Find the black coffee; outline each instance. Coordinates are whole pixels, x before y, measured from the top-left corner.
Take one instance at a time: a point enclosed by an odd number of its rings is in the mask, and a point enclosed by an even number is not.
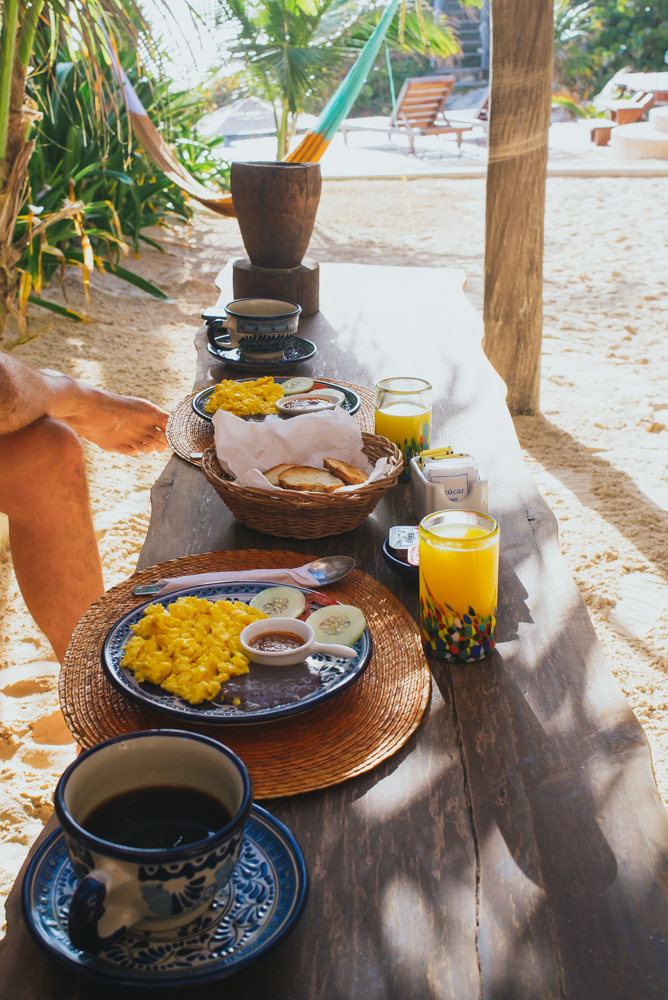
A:
[[[228,809],[217,799],[202,791],[179,785],[160,785],[139,788],[124,792],[103,802],[94,809],[82,823],[83,828],[91,834],[108,842],[128,847],[142,849],[167,849],[179,847],[200,841],[223,828],[232,818]]]

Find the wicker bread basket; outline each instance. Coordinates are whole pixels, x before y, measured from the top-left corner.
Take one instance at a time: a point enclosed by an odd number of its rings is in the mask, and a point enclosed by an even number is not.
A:
[[[237,520],[252,529],[274,536],[307,539],[339,534],[357,528],[375,508],[382,497],[395,483],[403,468],[403,458],[399,449],[386,438],[362,432],[363,451],[373,465],[380,457],[389,457],[392,463],[388,475],[354,491],[330,494],[284,490],[266,490],[238,485],[221,467],[213,444],[204,452],[201,465],[203,473]]]

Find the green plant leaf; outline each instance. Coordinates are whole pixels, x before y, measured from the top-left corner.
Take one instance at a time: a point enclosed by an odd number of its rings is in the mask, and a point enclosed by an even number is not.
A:
[[[110,261],[102,260],[105,272],[114,274],[119,278],[139,288],[157,298],[164,301],[173,301],[168,295],[161,290],[158,286],[127,269],[119,265],[113,265]],[[70,251],[67,252],[67,257],[79,263],[83,263],[83,254],[79,251]]]
[[[78,322],[89,322],[88,318],[75,311],[56,303],[41,298],[35,295],[30,294],[28,300],[31,304],[36,305],[53,312]]]
[[[119,265],[115,267],[105,262],[105,269],[111,273],[133,285],[147,292],[157,298],[163,301],[170,302],[174,301],[171,297],[162,291],[158,286],[123,267]]]
[[[144,235],[140,234],[139,239],[153,247],[163,254],[167,253],[166,252],[165,248],[156,241]]]

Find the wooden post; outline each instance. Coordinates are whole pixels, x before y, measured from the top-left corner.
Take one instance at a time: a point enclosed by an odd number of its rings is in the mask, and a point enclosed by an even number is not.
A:
[[[508,404],[511,414],[532,414],[539,410],[545,188],[553,58],[553,0],[492,0],[492,42],[489,145],[486,205],[485,278],[485,353],[508,386]]]

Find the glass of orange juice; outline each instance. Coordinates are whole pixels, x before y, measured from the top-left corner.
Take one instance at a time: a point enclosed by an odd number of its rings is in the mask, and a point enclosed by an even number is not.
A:
[[[389,438],[404,454],[405,467],[400,480],[407,481],[410,477],[410,458],[429,448],[431,423],[432,397],[432,385],[423,379],[404,377],[382,379],[376,386],[375,433]]]
[[[498,523],[491,516],[471,511],[448,510],[428,514],[419,525],[420,586],[420,609],[422,642],[426,653],[437,658],[461,662],[470,662],[486,656],[494,650],[498,584],[499,542],[500,532]]]

